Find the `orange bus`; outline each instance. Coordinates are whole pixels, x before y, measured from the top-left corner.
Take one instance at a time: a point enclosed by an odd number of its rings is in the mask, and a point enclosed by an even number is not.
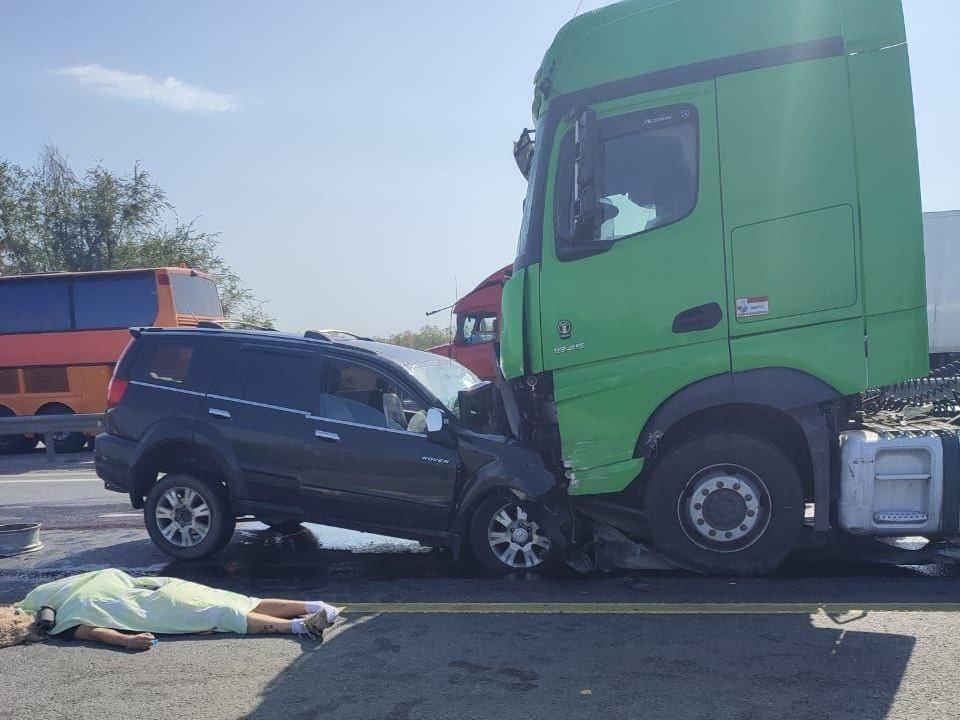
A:
[[[223,320],[220,299],[211,276],[188,268],[158,268],[154,269],[25,275],[0,277],[0,416],[51,414],[96,413],[105,411],[107,387],[113,368],[130,339],[128,328],[136,326],[196,326],[199,322]],[[26,452],[34,448],[40,437],[0,435],[0,453]],[[54,438],[57,452],[77,452],[87,440],[83,433],[65,433]]]

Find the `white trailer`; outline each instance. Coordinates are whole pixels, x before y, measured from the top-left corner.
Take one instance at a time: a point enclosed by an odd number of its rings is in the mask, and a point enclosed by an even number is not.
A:
[[[924,213],[923,218],[925,244],[929,339],[932,366],[936,367],[956,359],[960,352],[960,271],[960,210]]]

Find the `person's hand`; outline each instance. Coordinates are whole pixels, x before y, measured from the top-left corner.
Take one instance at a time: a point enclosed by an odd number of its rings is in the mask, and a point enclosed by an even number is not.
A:
[[[139,633],[139,634],[128,636],[125,642],[125,645],[128,649],[136,651],[142,651],[149,650],[152,646],[155,638],[153,634],[149,633]]]

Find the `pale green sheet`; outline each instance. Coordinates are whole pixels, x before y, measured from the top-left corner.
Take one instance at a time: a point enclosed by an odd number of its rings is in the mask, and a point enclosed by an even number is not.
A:
[[[212,631],[245,634],[247,630],[246,615],[259,603],[259,599],[174,578],[154,577],[133,577],[117,569],[105,569],[72,576],[38,586],[19,604],[24,610],[35,613],[43,606],[53,607],[56,612],[56,624],[50,634],[56,634],[80,625],[165,634],[182,634]]]

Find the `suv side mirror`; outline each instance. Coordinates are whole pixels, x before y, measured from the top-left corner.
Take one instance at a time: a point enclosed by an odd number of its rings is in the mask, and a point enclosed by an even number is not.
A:
[[[442,412],[437,408],[428,408],[426,416],[426,426],[428,434],[440,432],[444,426],[444,420]]]

